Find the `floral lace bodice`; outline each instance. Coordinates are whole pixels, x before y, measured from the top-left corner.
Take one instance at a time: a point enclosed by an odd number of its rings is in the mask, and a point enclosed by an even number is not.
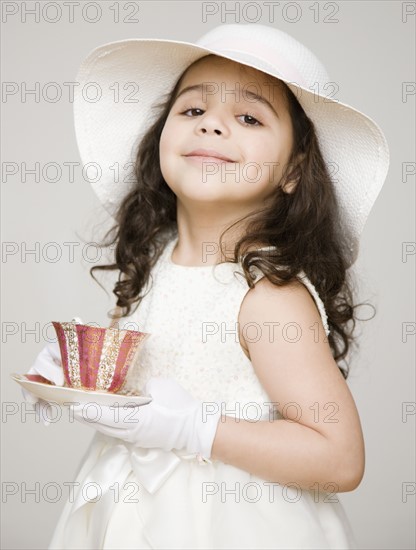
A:
[[[271,405],[267,405],[271,400],[258,380],[251,362],[240,346],[238,332],[238,315],[242,301],[249,287],[237,264],[228,262],[214,266],[181,266],[172,262],[171,255],[177,240],[176,235],[168,243],[153,270],[151,287],[135,312],[119,321],[119,327],[151,333],[143,343],[134,367],[128,377],[127,384],[129,388],[142,389],[149,378],[155,376],[169,376],[174,378],[198,400],[224,402],[227,408],[224,413],[246,418],[258,418],[262,415],[270,415]],[[299,277],[314,297],[328,335],[328,327],[324,306],[311,282],[302,272]],[[263,275],[257,272],[257,281]]]

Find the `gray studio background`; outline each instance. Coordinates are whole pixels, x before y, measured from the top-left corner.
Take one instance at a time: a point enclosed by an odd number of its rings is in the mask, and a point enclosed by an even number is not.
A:
[[[108,226],[106,215],[78,167],[73,183],[65,172],[58,183],[36,182],[32,174],[23,182],[21,176],[22,162],[32,169],[35,164],[80,162],[74,133],[72,108],[64,82],[74,82],[79,63],[91,49],[105,42],[133,37],[152,37],[193,40],[221,22],[235,23],[234,15],[221,20],[221,9],[234,7],[236,2],[210,4],[219,11],[202,22],[202,2],[129,2],[97,2],[103,12],[95,23],[83,20],[79,7],[74,12],[74,21],[70,23],[68,8],[63,9],[61,20],[54,23],[28,15],[26,23],[22,19],[23,2],[2,2],[18,9],[17,15],[2,16],[2,82],[17,82],[19,93],[2,99],[2,164],[15,162],[20,173],[2,178],[2,270],[1,307],[2,337],[1,392],[3,407],[1,447],[2,459],[2,548],[46,548],[67,496],[64,484],[71,481],[93,433],[89,428],[63,420],[46,428],[30,417],[21,422],[22,399],[19,386],[10,379],[10,372],[26,372],[43,346],[45,336],[54,337],[52,326],[46,334],[42,329],[53,320],[69,320],[76,315],[86,321],[108,326],[107,312],[115,305],[111,292],[115,276],[96,275],[108,290],[108,296],[89,275],[97,249],[85,247],[85,243],[98,240]],[[414,2],[298,2],[302,16],[295,22],[294,2],[281,2],[276,8],[274,25],[300,39],[315,52],[339,87],[338,98],[371,116],[384,130],[392,153],[389,174],[364,231],[360,255],[355,267],[360,283],[360,301],[367,300],[376,307],[376,317],[359,325],[359,350],[351,359],[351,372],[348,382],[359,411],[366,443],[366,469],[363,481],[353,493],[339,493],[361,549],[409,549],[415,546],[415,419],[414,412],[415,390],[415,336],[402,337],[403,326],[415,327],[415,255],[402,256],[403,247],[410,251],[415,241],[415,175],[402,179],[403,163],[414,163],[414,95],[402,99],[402,82],[415,83],[414,56],[415,16],[403,14],[414,9]],[[19,92],[24,81],[28,88],[54,81],[62,84],[63,96],[59,102],[36,101],[29,95],[23,103]],[[265,4],[258,2],[244,10],[245,2],[240,2],[241,22],[249,22],[260,8],[259,23],[271,24]],[[61,497],[51,488],[44,496],[43,491],[51,483],[63,489]],[[23,499],[24,490],[36,488],[38,482],[39,498],[30,493]],[[373,316],[372,308],[361,308],[362,319]],[[51,5],[46,17],[54,20],[56,12]],[[139,23],[123,22],[130,13]],[[119,22],[115,22],[114,4],[119,8]],[[71,246],[63,243],[78,243],[71,258]],[[21,256],[25,249],[38,252]],[[55,260],[56,249],[63,255]],[[7,494],[15,486],[16,495]],[[86,16],[94,18],[93,8]]]

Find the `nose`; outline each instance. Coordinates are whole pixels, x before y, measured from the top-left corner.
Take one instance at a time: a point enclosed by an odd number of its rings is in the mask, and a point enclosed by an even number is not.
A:
[[[208,132],[210,130],[208,130],[204,127],[203,126],[200,130],[200,132],[204,134]],[[219,129],[215,129],[212,131],[218,135],[221,135],[222,133],[223,132]]]
[[[195,131],[199,134],[204,134],[211,133],[219,135],[226,135],[228,131],[225,123],[221,117],[213,112],[206,112],[200,117],[198,117],[198,122],[196,126]]]

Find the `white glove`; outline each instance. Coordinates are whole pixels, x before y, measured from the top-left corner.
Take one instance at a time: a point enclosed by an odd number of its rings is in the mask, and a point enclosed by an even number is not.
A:
[[[160,448],[166,451],[186,449],[188,453],[198,454],[207,459],[211,458],[211,451],[216,432],[221,415],[221,408],[219,402],[203,402],[195,399],[179,384],[172,378],[159,377],[150,379],[144,388],[144,395],[151,395],[153,399],[151,403],[136,407],[115,407],[101,406],[99,410],[101,414],[100,418],[89,420],[81,405],[74,406],[74,418],[79,421],[94,428],[103,434],[114,437],[143,448]]]
[[[64,375],[62,367],[60,348],[58,341],[48,344],[41,350],[27,374],[37,374],[59,386],[64,386]],[[36,412],[42,420],[45,425],[49,425],[47,410],[49,406],[48,402],[35,396],[32,392],[22,388],[23,397],[29,403],[34,404]],[[72,320],[79,324],[83,324],[80,318],[75,318]]]

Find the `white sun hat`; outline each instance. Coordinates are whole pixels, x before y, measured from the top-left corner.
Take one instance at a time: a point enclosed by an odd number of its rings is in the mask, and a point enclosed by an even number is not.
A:
[[[366,220],[386,178],[389,165],[389,148],[382,130],[370,117],[330,96],[334,87],[323,65],[308,48],[288,34],[273,27],[257,24],[227,24],[213,28],[194,43],[173,40],[136,38],[106,43],[92,50],[81,63],[76,79],[79,85],[75,87],[74,104],[74,120],[77,143],[86,176],[105,209],[113,216],[121,201],[133,186],[132,168],[140,139],[155,119],[152,107],[170,92],[182,72],[196,60],[210,54],[215,54],[261,71],[284,81],[293,92],[307,115],[315,125],[319,143],[326,164],[334,170],[332,178],[341,212],[341,228],[349,247],[348,266],[352,265],[358,257],[359,242]]]

